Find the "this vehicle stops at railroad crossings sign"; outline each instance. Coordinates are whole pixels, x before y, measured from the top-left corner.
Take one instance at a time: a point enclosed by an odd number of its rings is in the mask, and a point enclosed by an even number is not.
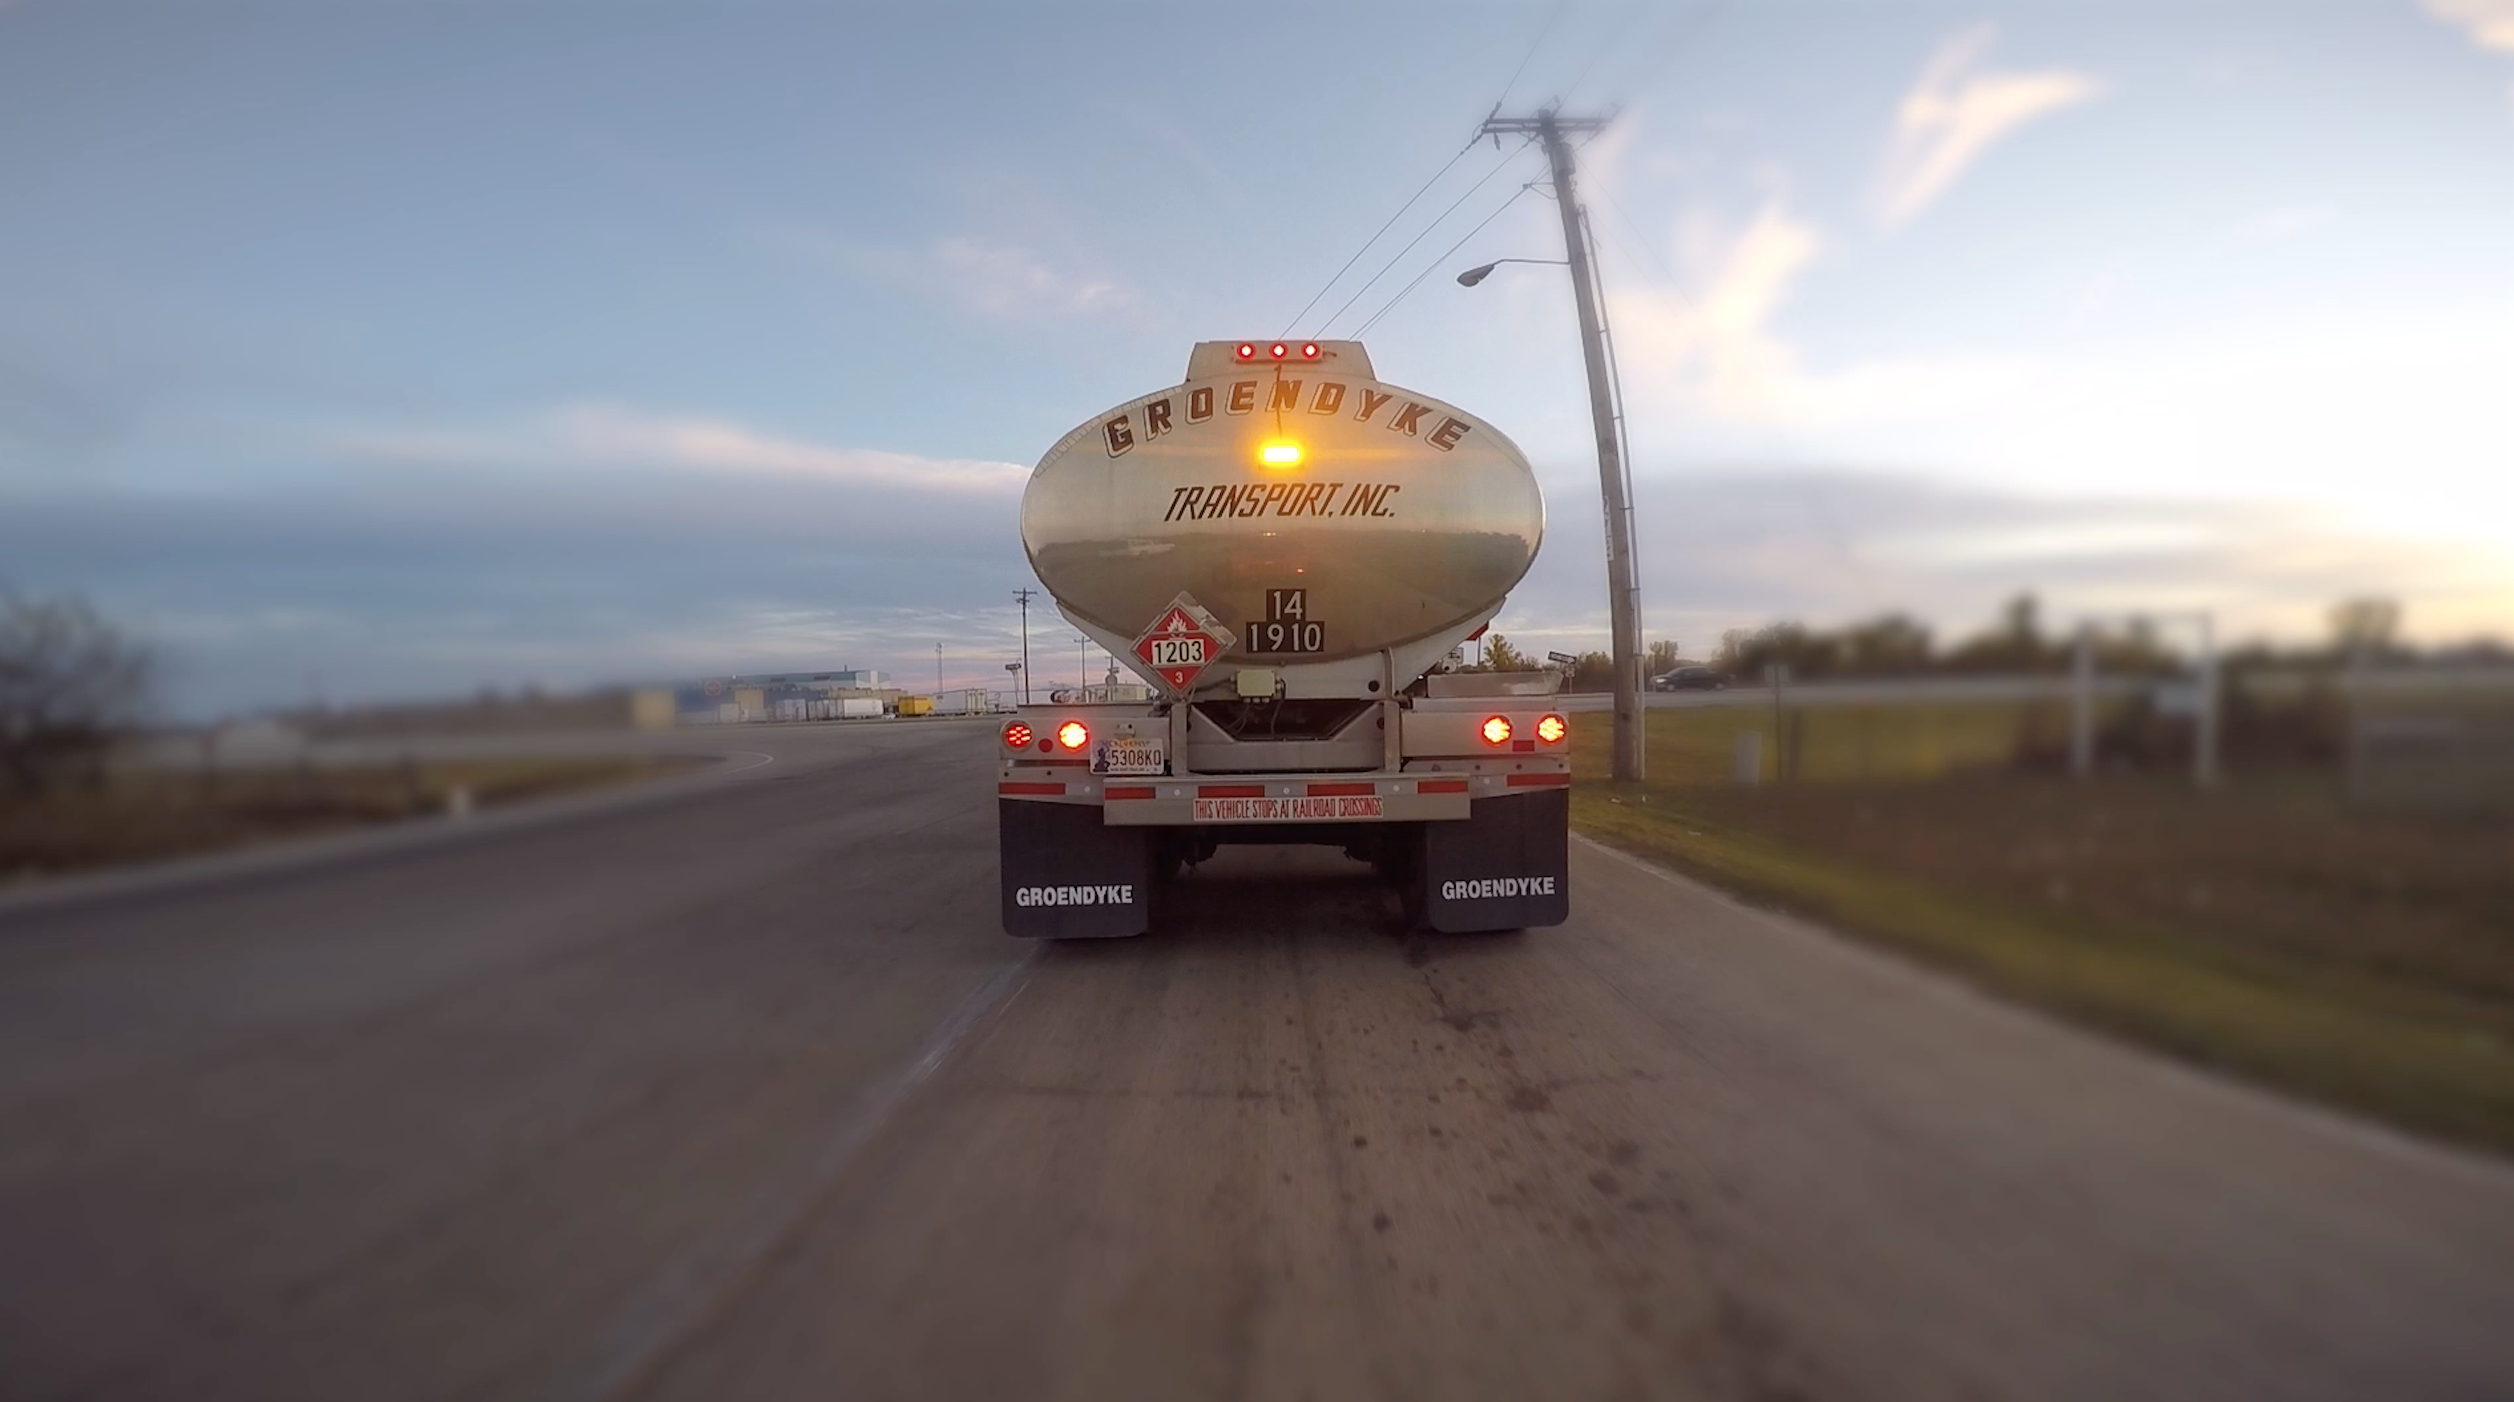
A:
[[[1233,635],[1183,591],[1135,641],[1132,651],[1174,691],[1184,693],[1203,670],[1219,659],[1233,642]]]

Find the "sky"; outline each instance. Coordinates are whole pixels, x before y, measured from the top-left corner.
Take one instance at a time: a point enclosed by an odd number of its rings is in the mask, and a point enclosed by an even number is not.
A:
[[[1900,607],[1959,637],[2031,588],[2050,619],[2205,609],[2223,636],[2312,641],[2337,598],[2387,594],[2427,642],[2514,630],[2514,1],[2203,3],[1013,4],[0,0],[0,586],[90,597],[163,654],[171,713],[769,671],[872,666],[953,685],[1000,685],[1019,644],[1017,503],[1030,466],[1073,425],[1179,377],[1192,341],[1296,333],[1364,336],[1381,377],[1466,406],[1515,437],[1538,468],[1552,519],[1544,553],[1497,623],[1524,646],[1586,651],[1607,637],[1597,473],[1569,287],[1561,267],[1509,264],[1471,290],[1450,275],[1495,257],[1560,258],[1560,226],[1536,151],[1473,138],[1488,111],[1614,115],[1577,153],[1627,405],[1646,630],[1705,655],[1723,631],[1790,617],[1825,627]],[[1033,604],[1033,666],[1049,682],[1084,669],[1072,628]]]

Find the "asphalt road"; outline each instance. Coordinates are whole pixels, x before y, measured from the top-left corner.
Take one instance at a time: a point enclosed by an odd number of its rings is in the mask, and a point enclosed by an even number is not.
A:
[[[0,909],[0,1397],[27,1398],[1710,1398],[2506,1398],[2514,1381],[2514,1173],[2235,1088],[2055,1026],[1592,847],[1575,850],[1573,922],[1525,936],[1403,939],[1363,869],[1327,852],[1238,850],[1192,877],[1151,939],[1042,948],[997,933],[988,748],[973,725],[758,728],[740,739],[774,761],[630,802],[354,844],[326,858]]]

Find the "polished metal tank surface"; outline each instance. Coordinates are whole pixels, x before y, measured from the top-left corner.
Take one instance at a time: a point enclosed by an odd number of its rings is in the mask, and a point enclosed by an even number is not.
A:
[[[1326,362],[1234,365],[1130,401],[1083,423],[1046,454],[1027,483],[1021,532],[1033,569],[1070,616],[1129,637],[1149,626],[1183,590],[1236,634],[1235,659],[1294,651],[1285,661],[1324,662],[1364,655],[1460,626],[1493,609],[1525,573],[1541,543],[1545,507],[1531,468],[1515,444],[1488,423],[1448,403],[1377,380],[1357,353],[1345,369]],[[1282,616],[1283,590],[1301,590],[1302,621],[1319,624],[1292,649],[1269,648],[1293,635],[1248,626]]]

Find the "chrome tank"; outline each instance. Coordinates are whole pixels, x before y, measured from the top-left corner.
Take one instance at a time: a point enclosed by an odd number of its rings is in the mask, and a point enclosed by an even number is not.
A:
[[[1528,570],[1541,543],[1545,508],[1532,469],[1516,445],[1490,424],[1448,403],[1378,381],[1357,343],[1321,343],[1316,361],[1238,360],[1235,343],[1203,343],[1192,354],[1188,380],[1118,406],[1078,426],[1045,455],[1028,481],[1021,512],[1022,538],[1034,571],[1070,617],[1099,634],[1129,640],[1147,628],[1183,589],[1238,637],[1208,681],[1248,665],[1297,666],[1365,656],[1466,626],[1491,613]],[[1323,651],[1253,655],[1250,623],[1266,619],[1268,590],[1306,589],[1306,617],[1324,625]],[[1301,450],[1297,465],[1267,465],[1260,450],[1287,441]]]

